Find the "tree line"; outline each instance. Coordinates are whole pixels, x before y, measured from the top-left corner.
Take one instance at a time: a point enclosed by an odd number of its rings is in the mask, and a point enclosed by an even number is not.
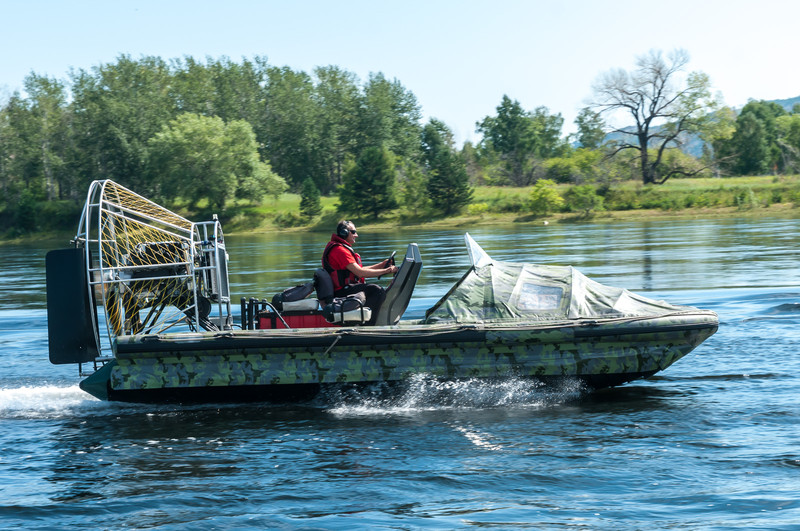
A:
[[[335,66],[317,67],[310,73],[270,65],[263,56],[236,62],[226,58],[199,60],[189,57],[167,61],[160,58],[120,56],[114,63],[70,71],[67,81],[32,73],[24,79],[24,91],[12,94],[0,107],[0,213],[7,225],[34,230],[35,218],[57,213],[52,204],[81,204],[90,181],[110,178],[144,195],[168,203],[180,197],[191,210],[203,201],[220,210],[235,200],[258,201],[290,190],[303,195],[303,212],[310,217],[318,213],[319,195],[339,195],[341,211],[377,216],[399,206],[411,212],[453,214],[469,204],[475,185],[531,186],[543,179],[562,183],[612,185],[615,181],[637,178],[650,185],[670,178],[705,173],[719,175],[796,172],[800,159],[800,107],[788,112],[775,103],[751,101],[738,113],[711,98],[708,77],[698,72],[679,79],[689,55],[679,49],[665,57],[658,51],[640,57],[634,71],[613,70],[599,77],[593,89],[595,100],[577,115],[575,136],[563,137],[563,117],[542,106],[529,110],[505,95],[493,114],[475,122],[482,141],[456,146],[451,129],[437,118],[422,124],[420,106],[414,94],[398,81],[375,72],[362,82],[352,73]],[[693,139],[703,144],[700,156],[687,155],[685,145]],[[610,124],[621,110],[620,126]]]

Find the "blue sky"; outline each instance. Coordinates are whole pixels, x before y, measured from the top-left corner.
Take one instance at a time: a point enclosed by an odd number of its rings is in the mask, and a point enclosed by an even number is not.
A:
[[[728,105],[741,106],[749,99],[782,99],[800,95],[800,69],[798,65],[800,2],[765,0],[757,2],[737,0],[617,1],[408,0],[398,1],[185,1],[84,1],[0,0],[0,102],[22,87],[23,78],[31,72],[67,80],[69,68],[84,69],[115,61],[118,55],[205,58],[226,56],[234,60],[264,55],[271,64],[311,72],[315,66],[337,65],[366,79],[372,71],[397,79],[417,96],[425,117],[438,117],[450,126],[459,141],[478,139],[474,123],[493,113],[505,93],[529,111],[541,105],[565,118],[565,134],[574,131],[573,120],[591,95],[592,82],[610,68],[633,68],[635,57],[654,49],[686,48],[692,59],[688,69],[705,71]]]

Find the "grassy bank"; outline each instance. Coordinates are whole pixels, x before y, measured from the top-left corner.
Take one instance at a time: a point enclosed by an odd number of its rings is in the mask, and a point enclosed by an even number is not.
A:
[[[542,215],[533,215],[530,208],[531,187],[475,187],[472,203],[458,216],[444,217],[425,208],[413,213],[399,208],[376,219],[348,215],[358,224],[375,230],[390,229],[398,226],[459,227],[482,225],[523,223],[552,223],[585,221],[604,222],[631,219],[694,218],[743,216],[749,217],[771,215],[800,216],[800,180],[800,176],[750,176],[752,177],[673,179],[662,185],[644,186],[635,180],[616,184],[612,187],[596,187],[596,193],[602,197],[602,207],[587,214],[565,210]],[[284,194],[278,201],[265,203],[257,207],[245,207],[226,221],[227,232],[266,232],[284,230],[311,230],[328,231],[343,215],[337,212],[338,199],[334,197],[322,197],[323,213],[309,224],[299,216],[300,195]],[[571,186],[566,184],[555,186],[562,197]]]
[[[322,215],[309,222],[299,215],[300,195],[284,194],[277,200],[269,199],[258,205],[242,203],[232,205],[220,214],[226,234],[255,232],[300,231],[330,231],[338,219],[345,216],[369,230],[389,230],[400,225],[408,227],[468,227],[503,224],[586,222],[608,222],[633,219],[703,218],[741,216],[751,217],[777,215],[800,217],[800,176],[754,176],[752,177],[673,179],[662,185],[644,186],[636,181],[617,183],[612,186],[596,186],[595,193],[602,199],[601,205],[590,212],[573,212],[566,206],[561,210],[543,215],[533,215],[530,204],[531,187],[475,187],[472,203],[460,215],[444,217],[432,210],[423,208],[415,212],[399,209],[387,212],[378,219],[341,214],[337,211],[338,197],[321,197],[323,209]],[[22,241],[54,237],[67,239],[73,237],[82,205],[70,204],[47,204],[49,215],[36,230],[8,230],[2,237],[3,241]],[[169,207],[192,220],[209,219],[214,212],[202,206],[200,211],[189,212],[179,203]],[[562,197],[571,185],[561,184],[554,187]]]

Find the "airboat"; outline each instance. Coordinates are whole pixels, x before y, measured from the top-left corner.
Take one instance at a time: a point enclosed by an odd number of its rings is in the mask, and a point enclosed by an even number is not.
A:
[[[463,276],[420,319],[403,320],[423,265],[418,244],[410,243],[380,309],[365,308],[362,301],[335,299],[323,269],[309,274],[312,289],[301,299],[244,297],[232,304],[228,274],[229,253],[219,219],[194,223],[112,181],[104,180],[91,183],[76,235],[67,248],[50,251],[46,256],[49,357],[52,364],[77,364],[81,389],[100,399],[131,402],[170,402],[289,401],[310,399],[326,387],[401,383],[420,376],[448,380],[531,378],[546,384],[567,379],[578,380],[591,389],[620,385],[662,371],[696,348],[719,328],[715,312],[654,300],[591,280],[572,267],[496,261],[465,233],[469,263]],[[365,325],[375,310],[378,314],[374,325]]]

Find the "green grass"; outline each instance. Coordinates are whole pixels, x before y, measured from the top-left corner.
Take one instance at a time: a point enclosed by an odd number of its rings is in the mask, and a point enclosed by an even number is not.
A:
[[[800,203],[800,176],[749,176],[724,178],[694,178],[672,179],[661,185],[644,186],[638,181],[625,181],[608,188],[598,187],[598,194],[604,196],[604,210],[594,213],[596,217],[626,216],[631,215],[653,217],[678,214],[690,215],[700,213],[709,216],[745,212],[758,214],[782,204],[785,211]],[[244,206],[239,215],[228,220],[229,231],[316,230],[328,230],[341,217],[350,217],[360,226],[375,228],[391,228],[402,224],[408,226],[418,225],[451,226],[500,223],[529,222],[538,219],[529,212],[528,199],[533,187],[513,187],[483,186],[475,188],[471,204],[459,215],[445,218],[432,211],[421,211],[414,214],[400,209],[386,213],[377,220],[337,212],[338,197],[322,197],[323,214],[310,222],[299,217],[300,196],[296,194],[284,194],[276,201],[271,199],[258,206]],[[546,217],[555,220],[585,216],[563,211]],[[558,184],[555,189],[563,196],[572,185]]]

